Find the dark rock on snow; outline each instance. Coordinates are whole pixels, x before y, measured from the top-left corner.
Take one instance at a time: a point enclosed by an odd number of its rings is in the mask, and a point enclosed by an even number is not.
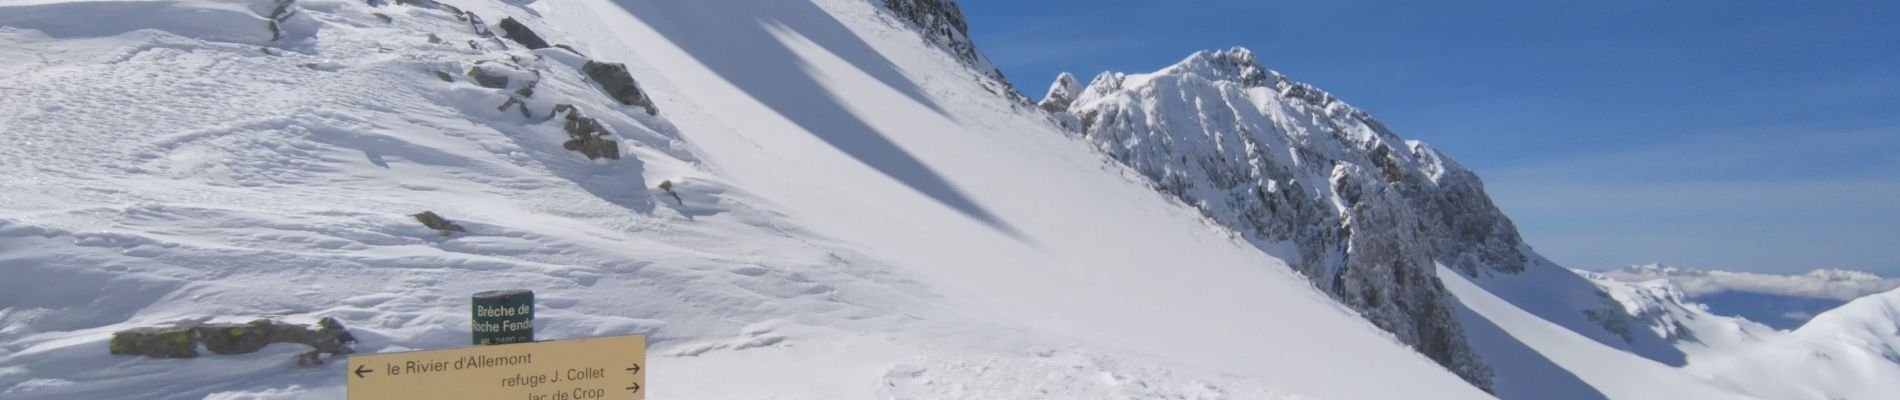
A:
[[[499,67],[493,64],[478,64],[468,70],[467,74],[473,78],[478,85],[485,87],[499,89],[508,88],[510,81],[509,75],[504,73],[498,69]]]
[[[446,236],[456,232],[467,232],[464,228],[431,211],[426,211],[421,213],[412,215],[416,220],[431,229],[437,230]]]
[[[194,330],[206,349],[214,353],[226,355],[251,353],[260,350],[271,343],[272,333],[269,321],[261,320],[246,324],[228,323],[209,324],[197,326]]]
[[[525,25],[510,17],[500,20],[499,25],[504,32],[504,37],[521,44],[530,49],[540,49],[550,47],[548,43],[541,38]]]
[[[168,327],[144,327],[115,332],[111,340],[109,352],[114,355],[133,355],[160,358],[194,358],[199,356],[197,349],[199,343],[191,326],[170,326]]]
[[[645,94],[623,64],[615,63],[607,63],[589,60],[583,67],[583,71],[587,76],[598,84],[616,100],[623,104],[644,107],[651,116],[657,114],[657,108]]]
[[[197,350],[200,345],[215,354],[228,355],[255,353],[273,343],[289,343],[309,346],[312,350],[306,357],[322,354],[349,354],[355,352],[350,346],[357,341],[341,323],[331,318],[323,318],[316,329],[303,325],[283,323],[266,319],[243,323],[183,324],[170,326],[136,328],[115,332],[110,344],[109,353],[115,355],[134,355],[158,358],[193,358],[199,356]]]
[[[601,158],[616,159],[620,158],[617,142],[598,137],[591,137],[589,138],[576,138],[563,143],[563,147],[566,149],[579,152],[591,159],[597,159]]]
[[[569,134],[571,139],[563,144],[566,149],[579,152],[587,156],[590,160],[602,158],[619,159],[620,154],[617,142],[603,137],[612,134],[597,119],[584,116],[577,107],[567,104],[556,105],[553,112],[557,115],[563,112],[567,113],[562,128]]]

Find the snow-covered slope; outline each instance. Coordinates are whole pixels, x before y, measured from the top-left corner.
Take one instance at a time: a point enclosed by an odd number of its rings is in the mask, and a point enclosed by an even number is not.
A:
[[[1685,352],[1692,361],[1696,355],[1721,352],[1757,341],[1761,338],[1775,334],[1772,328],[1744,319],[1725,317],[1711,313],[1707,306],[1694,301],[1671,280],[1623,281],[1609,278],[1602,274],[1585,271],[1575,272],[1590,279],[1604,289],[1638,324],[1629,328],[1633,330],[1646,330],[1666,339]]]
[[[1822,312],[1832,309],[1856,298],[1900,288],[1900,278],[1885,278],[1873,273],[1836,269],[1819,269],[1798,275],[1781,275],[1681,268],[1658,264],[1646,264],[1602,272],[1607,278],[1631,282],[1667,279],[1682,289],[1686,298],[1708,306],[1716,314],[1742,317],[1779,329],[1792,330]]]
[[[1501,398],[1544,399],[1734,399],[1769,398],[1718,384],[1701,375],[1628,352],[1616,350],[1569,327],[1530,312],[1480,286],[1470,278],[1447,268],[1439,268],[1438,275],[1459,302],[1461,320],[1477,340],[1472,341],[1478,352],[1500,372],[1498,389]],[[1629,326],[1631,332],[1658,332],[1646,324]]]
[[[1714,375],[1734,385],[1755,390],[1769,397],[1831,399],[1875,399],[1900,397],[1900,361],[1900,289],[1858,299],[1836,309],[1823,313],[1787,336],[1760,348],[1740,354],[1725,364],[1717,363],[1707,368]]]
[[[1716,315],[1705,305],[1691,302],[1672,278],[1635,282],[1602,274],[1579,271],[1603,287],[1644,323],[1643,328],[1665,333],[1686,353],[1688,363],[1683,369],[1717,385],[1763,398],[1778,399],[1885,399],[1900,394],[1900,383],[1893,380],[1900,372],[1900,315],[1900,291],[1871,295],[1815,317],[1812,322],[1792,331],[1779,331],[1749,320]]]
[[[651,337],[650,385],[654,398],[702,399],[1125,398],[1483,398],[1487,396],[1319,291],[1284,263],[1142,185],[1142,180],[985,84],[988,76],[883,3],[861,0],[545,1],[517,0],[403,1],[311,0],[296,1],[192,0],[64,2],[0,1],[0,188],[0,358],[0,398],[341,398],[342,364],[300,369],[283,345],[257,354],[176,361],[107,356],[106,340],[112,330],[181,320],[336,317],[352,327],[367,352],[465,345],[467,294],[493,288],[532,288],[540,296],[540,339],[638,333]],[[605,126],[622,158],[592,160],[566,148],[569,122],[551,112],[564,103]],[[660,112],[617,102],[581,71],[588,60],[624,64]],[[532,50],[486,34],[506,15],[562,47]],[[406,215],[432,209],[468,228],[469,233],[443,236]],[[470,71],[513,78],[498,88],[483,87]]]

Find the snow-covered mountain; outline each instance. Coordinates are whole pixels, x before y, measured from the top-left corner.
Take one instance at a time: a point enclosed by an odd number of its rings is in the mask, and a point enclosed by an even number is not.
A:
[[[1245,49],[1199,53],[1155,74],[1104,74],[1085,86],[1066,73],[1038,107],[1029,107],[968,39],[965,17],[950,0],[0,0],[0,205],[0,398],[302,399],[343,397],[343,363],[300,368],[294,346],[275,345],[255,354],[162,360],[107,355],[112,331],[177,322],[335,318],[351,328],[366,353],[466,345],[470,293],[523,287],[537,291],[540,340],[643,332],[650,337],[648,385],[654,399],[783,399],[1592,399],[1894,398],[1894,301],[1853,303],[1788,334],[1703,312],[1666,281],[1637,284],[1572,273],[1537,255],[1488,199],[1476,174],[1324,92],[1266,69]],[[438,232],[410,216],[427,210],[450,218],[467,232]],[[1775,364],[1804,369],[1777,381]]]
[[[1265,68],[1249,50],[1199,51],[1175,65],[1148,74],[1102,73],[1085,85],[1069,74],[1059,76],[1039,105],[1058,124],[1147,179],[1151,186],[1240,234],[1254,246],[1289,263],[1322,290],[1470,382],[1505,398],[1738,398],[1763,393],[1781,399],[1789,389],[1827,393],[1825,383],[1796,381],[1738,389],[1729,371],[1705,367],[1728,353],[1766,346],[1760,339],[1775,333],[1759,324],[1709,314],[1669,282],[1619,283],[1571,272],[1536,254],[1490,201],[1477,175],[1424,143],[1404,140],[1374,118],[1320,90]]]
[[[1855,299],[1900,288],[1900,278],[1886,278],[1869,272],[1834,269],[1820,269],[1797,275],[1781,275],[1672,267],[1660,264],[1645,264],[1602,272],[1604,277],[1623,281],[1636,282],[1666,279],[1681,288],[1686,298],[1708,306],[1714,314],[1741,317],[1787,331],[1796,328],[1820,313],[1835,308]]]
[[[1621,328],[1629,324],[1592,285],[1535,255],[1487,196],[1477,175],[1425,143],[1404,140],[1371,116],[1310,85],[1298,83],[1262,66],[1251,51],[1239,49],[1199,52],[1170,67],[1148,74],[1102,73],[1084,87],[1070,74],[1060,75],[1039,106],[1113,159],[1142,173],[1158,189],[1198,209],[1209,218],[1244,235],[1255,246],[1288,261],[1317,286],[1477,386],[1490,387],[1492,372],[1474,352],[1434,271],[1439,264],[1448,267],[1522,303],[1533,304],[1541,317],[1566,324],[1611,346],[1649,351],[1661,347],[1660,339]]]

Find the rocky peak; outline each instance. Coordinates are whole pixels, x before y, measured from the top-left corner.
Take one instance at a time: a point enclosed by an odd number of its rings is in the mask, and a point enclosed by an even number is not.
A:
[[[968,27],[959,7],[953,0],[884,0],[886,7],[908,20],[921,26],[941,27],[960,36],[967,36]]]
[[[989,90],[1026,103],[1028,98],[1015,91],[1001,71],[979,52],[973,42],[968,36],[968,26],[959,6],[952,0],[882,0],[882,5],[895,16],[913,26],[926,41],[942,49],[988,79],[985,85]]]
[[[1066,110],[1074,101],[1076,96],[1083,88],[1072,73],[1064,72],[1059,74],[1056,80],[1050,87],[1044,97],[1038,105],[1045,110],[1053,112]]]
[[[1253,52],[1243,47],[1235,47],[1227,50],[1207,51],[1197,52],[1175,65],[1162,70],[1161,74],[1190,74],[1213,80],[1235,82],[1247,87],[1264,87],[1278,82],[1283,78],[1280,74],[1266,69],[1259,64]]]

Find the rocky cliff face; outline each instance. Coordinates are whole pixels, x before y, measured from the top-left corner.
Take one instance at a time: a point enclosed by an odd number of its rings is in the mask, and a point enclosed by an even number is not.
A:
[[[917,30],[925,40],[961,61],[983,77],[984,86],[992,92],[1009,97],[1020,102],[1028,102],[1027,98],[1016,91],[1008,82],[1007,78],[979,51],[968,35],[969,28],[960,8],[953,0],[882,0],[883,5],[894,15]]]
[[[1159,189],[1200,210],[1204,215],[1242,234],[1263,249],[1285,258],[1318,286],[1423,353],[1480,387],[1490,387],[1491,372],[1471,350],[1449,306],[1452,300],[1434,274],[1437,263],[1471,276],[1518,273],[1530,265],[1528,251],[1511,222],[1491,203],[1477,175],[1421,142],[1403,140],[1368,114],[1310,85],[1294,82],[1261,66],[1247,49],[1199,52],[1178,64],[1152,74],[1104,73],[1085,86],[1068,74],[1059,77],[1039,106],[1112,158],[1142,173]]]

